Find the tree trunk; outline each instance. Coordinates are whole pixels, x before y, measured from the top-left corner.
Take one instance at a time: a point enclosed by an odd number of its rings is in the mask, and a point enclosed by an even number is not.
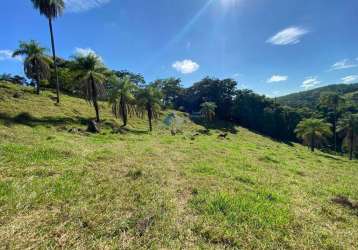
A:
[[[55,46],[53,30],[52,24],[52,20],[53,19],[49,18],[49,23],[51,39],[52,52],[53,56],[54,67],[56,78],[56,89],[57,99],[57,103],[60,103],[60,90],[59,79],[57,65],[56,55]]]
[[[148,116],[149,128],[151,132],[152,130],[152,117],[153,119],[152,114],[152,107],[149,105],[147,105],[147,110]]]
[[[97,90],[95,82],[93,78],[92,73],[90,77],[91,81],[92,95],[92,99],[96,114],[96,122],[100,123],[99,109],[97,101]]]
[[[34,59],[35,67],[37,68],[36,73],[36,94],[39,95],[40,93],[40,76],[38,68],[38,64],[37,66],[38,63],[36,58]]]
[[[38,76],[37,75],[36,84],[36,94],[39,95],[40,93],[40,80]]]
[[[127,124],[127,109],[126,104],[123,97],[121,97],[120,103],[122,115],[123,122],[123,126],[124,128]]]
[[[354,134],[352,131],[350,138],[350,150],[349,159],[352,160],[353,160],[353,156],[354,142]]]
[[[313,134],[311,137],[311,146],[310,144],[311,148],[311,151],[314,152],[315,148],[315,140]]]

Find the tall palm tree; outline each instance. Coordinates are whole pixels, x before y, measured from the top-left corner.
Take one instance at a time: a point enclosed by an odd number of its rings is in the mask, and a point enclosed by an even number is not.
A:
[[[74,58],[73,64],[72,66],[76,76],[80,83],[80,88],[85,98],[94,106],[96,114],[96,122],[100,122],[100,119],[98,103],[98,98],[105,95],[105,88],[104,84],[108,77],[108,72],[100,59],[97,55],[90,53],[92,54],[86,55],[75,55]]]
[[[200,112],[204,118],[208,121],[211,121],[215,118],[217,106],[214,102],[205,102],[200,105],[201,109]]]
[[[150,85],[142,89],[139,90],[137,96],[137,104],[139,109],[142,114],[146,111],[149,124],[149,130],[152,131],[152,120],[157,118],[161,109],[161,102],[162,94],[159,89],[152,85]]]
[[[338,151],[337,146],[337,132],[338,114],[340,106],[344,101],[344,100],[338,93],[332,92],[327,92],[322,94],[320,97],[320,103],[321,105],[326,107],[332,111],[333,113],[333,124],[332,122],[333,127],[332,127],[334,139],[334,149],[336,152]]]
[[[355,145],[358,141],[358,114],[349,114],[341,120],[338,124],[338,131],[344,133],[345,137],[345,140],[348,145],[349,149],[349,159],[352,160],[353,158],[353,153]]]
[[[115,77],[112,83],[110,90],[109,97],[109,101],[112,106],[112,112],[117,118],[121,118],[123,121],[123,127],[127,126],[128,116],[134,113],[136,105],[135,100],[135,92],[138,88],[136,84],[132,82],[130,76],[126,76],[122,78]]]
[[[57,103],[61,102],[60,101],[60,93],[59,95],[60,89],[59,80],[57,66],[56,55],[54,37],[52,24],[52,20],[59,16],[63,13],[65,6],[65,4],[63,0],[31,0],[34,6],[34,8],[39,10],[40,14],[46,16],[48,20],[51,38],[51,42],[54,66],[56,78],[56,83]]]
[[[326,140],[327,137],[331,136],[332,132],[331,131],[331,126],[330,124],[318,119],[305,119],[298,124],[296,130],[295,128],[295,132],[299,138],[301,138],[304,142],[306,144],[310,146],[312,152],[314,152],[316,146],[319,145]]]
[[[26,76],[31,79],[36,83],[36,93],[39,94],[40,92],[40,87],[41,81],[49,78],[50,74],[50,66],[51,60],[45,54],[46,49],[40,46],[39,42],[32,40],[29,42],[20,42],[19,48],[13,52],[13,57],[21,56],[25,56],[24,63],[24,71]]]

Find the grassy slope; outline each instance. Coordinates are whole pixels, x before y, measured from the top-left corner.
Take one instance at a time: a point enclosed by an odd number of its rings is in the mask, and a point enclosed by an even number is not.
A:
[[[13,248],[119,248],[123,249],[158,248],[174,249],[179,248],[244,248],[259,249],[270,248],[299,249],[316,248],[347,249],[358,248],[358,221],[357,212],[332,203],[331,198],[337,195],[345,195],[358,201],[358,163],[319,152],[313,154],[300,145],[288,145],[276,142],[241,128],[237,134],[230,134],[227,140],[218,139],[218,131],[212,130],[210,135],[200,135],[193,140],[189,139],[200,127],[189,122],[184,123],[184,135],[172,136],[159,120],[152,135],[146,132],[146,122],[138,120],[131,120],[132,129],[125,134],[111,134],[110,125],[115,123],[106,104],[102,104],[102,113],[107,125],[102,134],[68,133],[69,128],[84,128],[80,121],[93,116],[93,109],[80,99],[63,96],[61,106],[54,105],[51,99],[55,94],[46,91],[40,96],[35,96],[28,90],[0,83],[0,241],[2,246]],[[13,98],[15,91],[25,94],[20,98]],[[27,111],[30,115],[19,115]]]

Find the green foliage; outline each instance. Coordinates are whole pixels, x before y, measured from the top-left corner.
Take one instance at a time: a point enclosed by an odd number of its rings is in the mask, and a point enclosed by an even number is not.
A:
[[[161,102],[162,94],[158,88],[153,85],[149,85],[139,90],[136,97],[138,109],[142,116],[145,112],[146,113],[148,120],[149,126],[149,130],[152,131],[152,120],[157,118],[159,115],[161,108]]]
[[[29,42],[20,42],[19,48],[13,52],[13,57],[20,56],[25,56],[24,63],[24,70],[27,77],[31,79],[36,83],[37,89],[37,93],[41,92],[40,91],[40,85],[41,81],[49,78],[50,74],[50,66],[51,60],[45,54],[46,49],[40,46],[39,42],[32,40]]]
[[[48,19],[52,19],[62,15],[63,12],[65,7],[65,2],[62,0],[31,0],[35,8],[39,10],[41,14],[46,16]]]
[[[216,114],[217,105],[213,102],[205,102],[200,105],[201,108],[200,111],[202,115],[204,118],[205,119],[210,122],[211,121],[215,118]]]
[[[183,89],[181,85],[181,80],[178,78],[169,78],[167,79],[160,79],[156,80],[153,84],[160,89],[163,95],[163,104],[165,107],[172,108],[178,108],[178,103]]]
[[[127,125],[128,115],[134,115],[136,112],[136,104],[135,95],[138,88],[136,84],[133,82],[129,76],[124,76],[126,77],[120,78],[114,77],[111,83],[109,94],[109,102],[112,107],[112,112],[117,118],[121,118],[123,121],[123,125],[125,126]]]
[[[354,159],[353,158],[354,151],[358,152],[358,114],[347,114],[338,124],[338,129],[340,133],[344,136],[344,141],[346,146],[347,146],[349,153],[350,160]]]
[[[331,136],[331,125],[327,123],[322,120],[316,119],[305,119],[298,124],[296,129],[295,131],[298,137],[302,139],[305,144],[310,146],[312,151],[314,151],[315,147],[321,145],[326,141],[327,137]]]
[[[77,55],[74,57],[74,61],[72,67],[75,72],[76,76],[76,80],[81,84],[80,87],[83,96],[94,106],[96,113],[96,121],[98,122],[100,121],[98,104],[98,98],[105,95],[106,90],[104,84],[108,77],[108,72],[98,56],[92,54],[86,55],[88,56]]]
[[[277,101],[281,104],[297,108],[303,107],[307,107],[311,109],[315,109],[319,105],[321,94],[325,92],[331,92],[336,93],[342,96],[354,92],[358,91],[358,83],[356,84],[347,84],[331,85],[306,91],[300,92],[277,98]]]

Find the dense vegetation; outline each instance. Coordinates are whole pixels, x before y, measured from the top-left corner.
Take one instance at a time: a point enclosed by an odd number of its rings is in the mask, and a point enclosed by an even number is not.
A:
[[[286,106],[281,104],[285,98],[278,101],[256,94],[249,90],[237,90],[237,82],[232,79],[219,79],[207,77],[187,88],[181,86],[181,80],[176,78],[160,79],[148,84],[142,75],[135,73],[108,69],[97,55],[93,54],[85,55],[74,55],[71,60],[57,59],[57,71],[53,62],[38,43],[32,41],[28,43],[21,41],[19,50],[15,51],[14,56],[21,54],[25,55],[24,67],[26,75],[39,93],[41,86],[57,89],[57,72],[62,92],[86,98],[94,107],[96,116],[96,122],[100,124],[100,110],[98,106],[98,100],[108,101],[112,106],[113,115],[123,120],[123,125],[127,126],[128,118],[134,116],[147,117],[149,129],[152,130],[152,120],[156,118],[160,109],[175,109],[187,112],[193,115],[199,114],[203,118],[196,121],[205,122],[205,126],[210,127],[210,121],[219,120],[235,123],[278,140],[285,141],[302,142],[314,148],[317,147],[331,152],[348,153],[351,159],[358,154],[358,132],[354,123],[349,130],[338,130],[338,124],[341,120],[348,119],[355,122],[358,111],[357,93],[354,92],[357,85],[338,85],[306,93],[301,105]],[[331,133],[325,133],[320,140],[316,140],[314,145],[303,137],[302,133],[308,133],[314,127],[300,126],[307,129],[298,136],[296,128],[307,119],[320,119],[322,127],[331,126]],[[318,98],[316,108],[306,107],[304,103]],[[4,74],[3,79],[10,80],[14,78],[18,84],[18,79]],[[348,131],[352,131],[351,139],[347,140]],[[336,90],[330,92],[325,90]]]
[[[281,104],[284,105],[296,108],[304,108],[315,109],[320,103],[320,98],[322,93],[329,92],[333,92],[352,100],[354,99],[358,103],[358,83],[356,84],[345,84],[331,85],[318,88],[297,93],[295,93],[280,97],[276,98],[276,101]]]
[[[357,211],[354,204],[358,199],[358,163],[343,157],[330,155],[317,150],[313,154],[305,147],[298,144],[281,143],[251,132],[246,129],[216,120],[202,123],[212,125],[212,129],[193,123],[184,113],[170,110],[160,112],[160,119],[153,121],[153,132],[149,133],[147,122],[134,116],[129,118],[126,129],[112,114],[112,106],[102,100],[98,102],[101,113],[101,133],[86,133],[87,119],[96,117],[93,109],[84,99],[61,94],[61,105],[56,105],[56,89],[35,94],[30,87],[0,83],[0,243],[6,249],[46,248],[81,249],[299,249],[358,249],[358,228]],[[166,121],[174,115],[177,121],[175,137]]]

